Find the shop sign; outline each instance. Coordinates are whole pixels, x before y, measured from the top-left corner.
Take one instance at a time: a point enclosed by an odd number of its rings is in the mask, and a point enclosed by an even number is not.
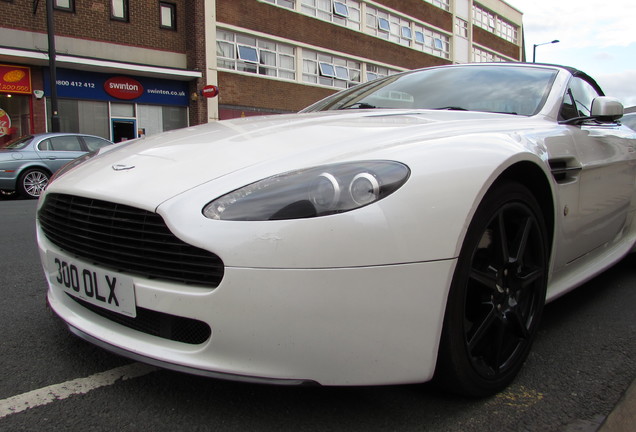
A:
[[[11,123],[11,120],[7,112],[0,108],[0,137],[11,134],[10,133]]]
[[[202,88],[201,92],[202,96],[206,97],[207,98],[211,98],[215,97],[219,94],[219,90],[217,86],[213,85],[207,85]]]
[[[31,94],[31,79],[30,68],[20,66],[4,65],[0,65],[0,92],[7,93],[27,94]]]
[[[129,100],[137,99],[143,95],[144,89],[140,82],[132,78],[120,76],[108,79],[104,84],[104,89],[109,95],[118,99]]]
[[[136,103],[163,105],[189,106],[188,87],[188,82],[138,76],[132,77],[58,68],[56,72],[57,78],[57,93],[59,98],[105,101],[119,101],[124,100]],[[45,67],[44,80],[45,96],[50,96],[50,81],[48,71]]]

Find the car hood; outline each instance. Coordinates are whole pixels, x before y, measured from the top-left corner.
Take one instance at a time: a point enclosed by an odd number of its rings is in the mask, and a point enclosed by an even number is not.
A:
[[[169,132],[113,146],[53,182],[51,190],[114,200],[151,210],[170,198],[205,183],[228,177],[235,178],[237,183],[228,182],[227,188],[237,188],[268,176],[291,170],[342,161],[388,157],[386,151],[400,146],[423,142],[437,138],[490,131],[515,130],[523,119],[508,115],[485,113],[437,111],[359,110],[268,116],[216,122]]]

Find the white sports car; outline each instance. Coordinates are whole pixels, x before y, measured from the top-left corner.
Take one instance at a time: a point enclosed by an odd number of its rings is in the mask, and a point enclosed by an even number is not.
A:
[[[49,285],[47,302],[75,334],[104,348],[139,361],[198,375],[279,384],[364,385],[424,382],[432,379],[451,391],[478,396],[499,391],[512,381],[526,359],[537,330],[544,305],[603,271],[634,249],[636,238],[636,133],[619,123],[624,109],[619,101],[605,96],[592,78],[577,70],[557,66],[499,63],[436,67],[394,75],[340,92],[296,114],[216,122],[115,145],[84,157],[60,171],[40,199],[37,220],[38,242]]]

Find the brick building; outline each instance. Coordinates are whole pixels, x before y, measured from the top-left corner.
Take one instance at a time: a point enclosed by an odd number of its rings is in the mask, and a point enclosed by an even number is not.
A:
[[[55,35],[58,104],[61,130],[91,133],[118,141],[133,138],[140,134],[151,134],[206,121],[206,115],[197,104],[191,104],[190,94],[200,86],[204,66],[198,63],[204,56],[197,51],[196,34],[202,34],[204,21],[199,1],[173,0],[167,2],[152,0],[52,0]],[[0,139],[0,143],[16,136],[50,130],[51,94],[47,32],[47,0],[0,0],[0,109],[9,114],[11,124]],[[20,82],[11,81],[12,77],[23,76]]]
[[[207,59],[207,80],[220,87],[219,97],[211,101],[208,108],[209,119],[224,118],[270,112],[283,112],[297,110],[340,89],[403,70],[435,65],[480,61],[518,61],[522,59],[522,13],[500,0],[308,0],[206,0],[206,10],[216,10],[215,21],[208,19],[208,40],[216,42],[215,46],[208,44]]]
[[[517,61],[522,59],[522,13],[500,0],[108,0],[52,0],[56,51],[56,86],[61,130],[98,134],[116,141],[219,119],[295,111],[340,89],[404,70],[434,65],[480,61]],[[48,55],[46,0],[0,0],[0,144],[9,138],[50,129],[52,91]],[[204,98],[201,89],[212,84],[219,89],[218,97]]]

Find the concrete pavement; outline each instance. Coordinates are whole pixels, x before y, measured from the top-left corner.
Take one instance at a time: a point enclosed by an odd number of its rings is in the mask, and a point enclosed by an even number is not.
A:
[[[597,432],[631,432],[636,431],[636,381],[635,379],[612,411],[600,426]]]

